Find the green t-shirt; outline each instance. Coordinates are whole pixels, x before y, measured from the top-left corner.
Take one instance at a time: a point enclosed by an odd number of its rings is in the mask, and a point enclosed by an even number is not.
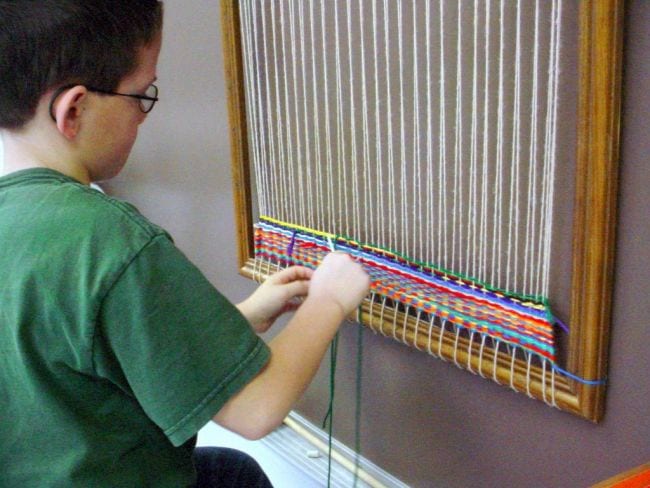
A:
[[[210,420],[223,404],[265,366],[270,351],[233,305],[228,302],[186,258],[163,230],[148,221],[132,206],[109,197],[59,173],[45,169],[31,169],[0,177],[0,486],[40,487],[105,486],[188,486],[194,480],[191,458],[196,432]]]

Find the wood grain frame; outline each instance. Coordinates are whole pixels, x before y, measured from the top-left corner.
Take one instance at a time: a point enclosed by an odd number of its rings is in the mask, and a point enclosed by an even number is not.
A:
[[[621,97],[623,19],[624,0],[581,0],[579,26],[579,88],[576,166],[576,185],[573,239],[571,310],[570,319],[571,329],[566,369],[579,377],[593,380],[606,378],[613,279],[618,177],[619,132]],[[360,318],[363,323],[386,335],[398,336],[404,342],[456,363],[473,372],[522,392],[556,407],[596,422],[603,418],[606,386],[585,384],[510,356],[502,351],[480,350],[474,342],[437,328],[423,333],[424,324],[415,318],[376,303],[374,297],[365,301]],[[243,275],[258,279],[271,272],[269,267],[254,260],[253,241],[252,183],[250,175],[242,51],[238,0],[221,0],[222,35],[228,100],[234,193],[237,227],[239,267]],[[400,331],[394,334],[397,323]]]

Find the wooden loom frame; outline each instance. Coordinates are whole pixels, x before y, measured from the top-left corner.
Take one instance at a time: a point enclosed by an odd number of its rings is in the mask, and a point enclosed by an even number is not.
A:
[[[572,324],[568,350],[567,369],[579,377],[593,380],[606,378],[613,279],[618,175],[619,131],[621,95],[623,11],[625,0],[581,0],[579,17],[579,94],[577,119],[576,187],[574,213],[570,324]],[[398,335],[424,349],[435,342],[436,355],[463,365],[470,371],[492,379],[541,400],[594,422],[598,422],[604,414],[606,385],[588,385],[538,367],[519,359],[512,361],[510,355],[487,348],[479,354],[477,344],[455,334],[434,329],[432,338],[419,331],[424,327],[414,318],[366,299],[362,307],[361,320],[366,325],[383,321],[378,327],[382,333],[398,324]],[[253,245],[253,225],[251,176],[249,161],[243,62],[238,0],[221,0],[222,37],[227,88],[232,158],[233,185],[236,215],[240,274],[252,278],[259,277],[259,273],[270,273],[270,267],[255,263]]]

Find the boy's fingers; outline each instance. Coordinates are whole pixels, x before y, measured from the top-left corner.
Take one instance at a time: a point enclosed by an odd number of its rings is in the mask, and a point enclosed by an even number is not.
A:
[[[310,279],[313,273],[313,270],[309,268],[301,266],[293,266],[280,271],[270,277],[273,283],[281,284],[288,283],[298,280],[306,280]]]
[[[291,298],[306,296],[309,290],[309,286],[310,282],[306,280],[296,280],[286,285],[288,293]]]

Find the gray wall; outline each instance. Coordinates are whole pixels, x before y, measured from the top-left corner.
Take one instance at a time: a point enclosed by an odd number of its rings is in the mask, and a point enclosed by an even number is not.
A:
[[[650,169],[647,162],[650,151],[650,85],[650,1],[638,0],[628,2],[618,247],[607,411],[603,423],[595,425],[548,407],[392,341],[364,332],[362,454],[412,486],[477,487],[583,487],[650,460],[650,354],[650,303],[645,294],[650,278],[650,191]],[[161,101],[143,127],[128,168],[108,185],[109,191],[136,204],[147,217],[169,229],[179,246],[232,301],[245,297],[255,286],[237,275],[225,93],[217,0],[189,0],[167,3],[166,32],[159,70]],[[343,327],[336,392],[335,435],[349,445],[354,445],[354,397],[356,325]],[[318,377],[296,409],[318,424],[327,409],[329,364],[325,361]]]

